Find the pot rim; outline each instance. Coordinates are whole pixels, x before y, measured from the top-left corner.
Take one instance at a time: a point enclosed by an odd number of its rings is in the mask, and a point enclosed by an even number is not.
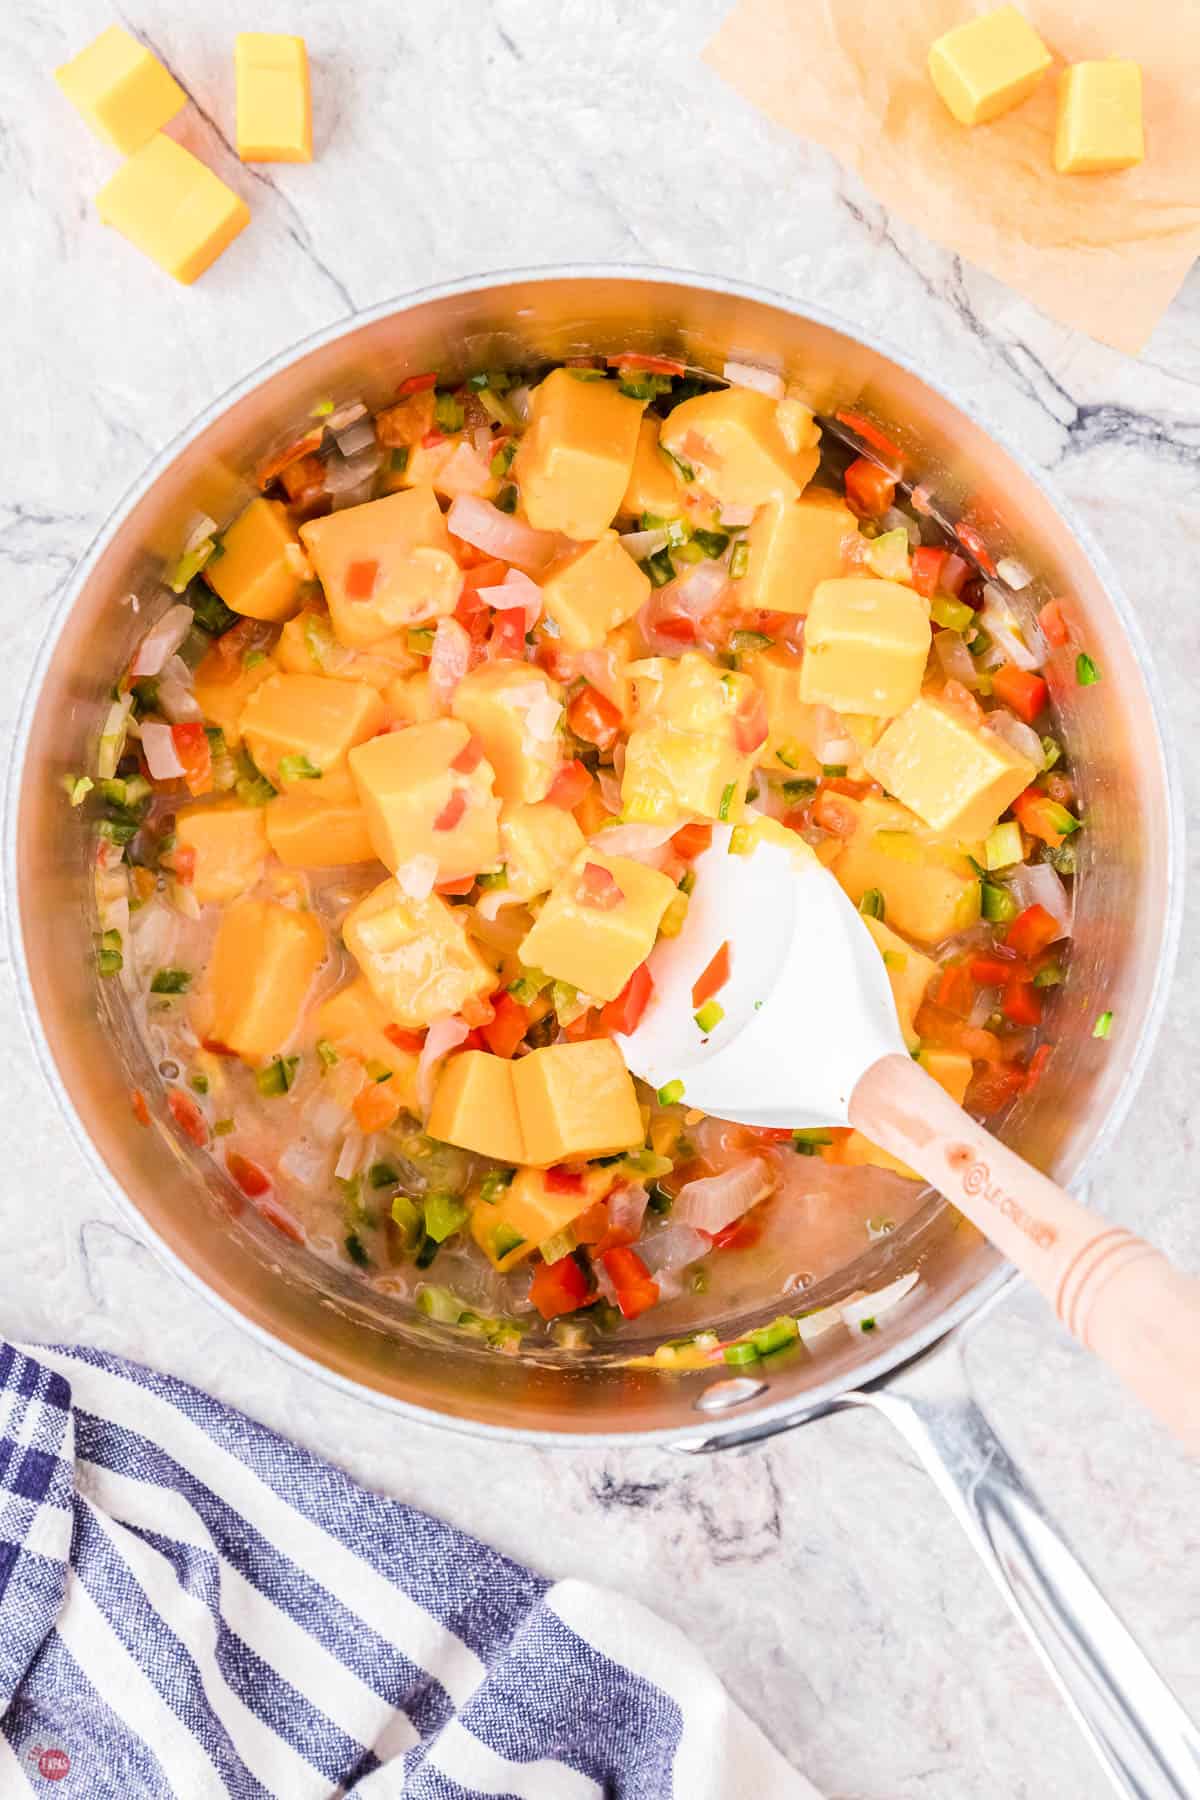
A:
[[[273,1335],[214,1292],[149,1222],[107,1167],[58,1075],[35,1003],[20,924],[17,827],[20,791],[32,721],[45,675],[77,598],[128,512],[146,495],[191,441],[233,406],[290,365],[346,335],[416,306],[513,285],[579,280],[672,284],[776,307],[850,338],[904,370],[975,422],[1045,495],[1091,562],[1121,623],[1149,695],[1163,769],[1167,812],[1167,887],[1162,950],[1126,1077],[1089,1144],[1070,1185],[1080,1188],[1121,1125],[1144,1076],[1162,1024],[1181,936],[1184,830],[1178,758],[1159,680],[1139,625],[1106,554],[1044,473],[1029,462],[983,409],[964,405],[895,346],[818,306],[756,284],[651,264],[565,263],[501,270],[419,287],[342,318],[280,351],[241,377],[178,431],[119,498],[60,588],[36,655],[16,723],[4,794],[4,876],[0,896],[20,1009],[40,1066],[84,1160],[138,1235],[189,1288],[271,1352],[344,1394],[421,1425],[505,1443],[611,1448],[635,1444],[675,1445],[744,1433],[749,1423],[759,1437],[828,1412],[845,1394],[876,1384],[992,1304],[1020,1276],[1003,1262],[918,1331],[895,1339],[847,1382],[835,1380],[744,1414],[739,1408],[698,1416],[695,1423],[642,1431],[578,1433],[467,1420],[382,1393],[338,1373]]]

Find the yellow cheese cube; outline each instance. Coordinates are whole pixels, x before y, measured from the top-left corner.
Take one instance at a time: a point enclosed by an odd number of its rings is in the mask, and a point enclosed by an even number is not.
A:
[[[545,615],[559,625],[562,644],[569,650],[585,650],[602,646],[609,631],[623,624],[637,612],[650,594],[650,579],[620,544],[615,531],[605,529],[596,541],[582,545],[551,565],[541,581]]]
[[[815,779],[821,774],[821,766],[811,747],[817,716],[816,709],[800,699],[802,661],[799,656],[780,646],[744,657],[743,667],[763,693],[767,706],[769,733],[766,746],[757,756],[757,764],[787,778]]]
[[[651,823],[694,817],[737,824],[743,816],[747,783],[754,758],[739,755],[732,745],[711,734],[689,732],[665,723],[640,724],[628,737],[622,783],[622,811],[627,821]]]
[[[316,1011],[313,1021],[313,1041],[330,1043],[340,1056],[390,1071],[392,1079],[389,1087],[408,1112],[417,1111],[416,1086],[418,1052],[400,1048],[386,1034],[386,1027],[393,1022],[363,976],[356,976],[349,984],[325,1000]]]
[[[206,567],[206,577],[216,593],[234,611],[257,619],[276,622],[290,618],[298,609],[306,576],[305,561],[295,530],[282,503],[260,497],[253,500],[223,534],[221,541],[223,553]]]
[[[974,924],[980,915],[980,882],[966,855],[936,838],[910,810],[894,801],[870,795],[859,801],[838,797],[857,815],[857,829],[832,856],[833,873],[856,905],[868,890],[877,889],[884,897],[886,919],[899,933],[923,943],[936,943]]]
[[[176,814],[177,844],[194,852],[195,862],[191,892],[201,904],[230,901],[255,885],[261,875],[268,848],[262,807],[248,806],[230,798],[209,805],[182,807]]]
[[[1034,91],[1052,62],[1051,54],[1027,20],[1014,5],[1005,5],[951,29],[933,43],[928,54],[928,68],[934,87],[950,112],[963,126],[988,122],[1024,101]]]
[[[280,33],[242,32],[235,36],[236,122],[238,156],[244,162],[308,162],[312,160],[311,102],[308,60],[304,38]]]
[[[388,684],[384,696],[393,720],[405,724],[427,723],[441,716],[441,703],[431,688],[427,671],[420,671],[402,677],[398,677]]]
[[[767,395],[749,388],[731,388],[692,398],[675,407],[661,427],[660,441],[683,466],[693,469],[696,482],[723,507],[756,507],[772,499],[796,500],[816,470],[819,460],[819,429],[812,423],[799,449],[790,449],[777,417],[777,402]]]
[[[452,553],[449,533],[432,487],[420,486],[308,521],[300,527],[300,534],[324,588],[333,628],[341,642],[355,648],[367,648],[403,629],[452,613],[462,588],[462,573]]]
[[[377,860],[363,810],[352,782],[339,769],[317,781],[295,785],[291,792],[281,793],[264,808],[266,836],[275,855],[286,867],[330,868]]]
[[[307,605],[284,624],[274,649],[274,654],[281,668],[288,672],[325,675],[333,679],[363,682],[381,691],[415,666],[415,659],[408,647],[407,632],[402,632],[378,641],[369,651],[353,651],[342,645],[333,634],[328,615],[323,609]]]
[[[963,712],[923,695],[889,724],[876,744],[864,755],[864,765],[873,778],[941,835],[972,844],[985,837],[1002,813],[1032,781],[1039,770],[995,732],[972,723]]]
[[[643,1144],[644,1128],[634,1086],[617,1045],[610,1039],[596,1039],[550,1046],[534,1051],[513,1063],[513,1078],[527,1164],[542,1168],[573,1157],[587,1158],[611,1154]]]
[[[685,492],[674,467],[661,453],[659,446],[660,421],[656,416],[648,414],[641,419],[633,465],[620,508],[621,514],[639,519],[646,514],[660,518],[681,516],[685,509]]]
[[[246,899],[234,903],[222,916],[213,947],[201,1005],[204,1011],[203,1037],[224,1046],[250,1061],[262,1061],[284,1050],[296,1030],[313,978],[326,955],[325,935],[315,915],[274,901]]]
[[[873,577],[845,577],[821,582],[814,593],[806,622],[800,693],[805,703],[826,705],[837,711],[887,717],[900,713],[918,697],[932,640],[927,604],[907,586]]]
[[[467,1000],[484,997],[495,988],[495,972],[468,937],[458,912],[435,894],[419,901],[408,899],[397,881],[388,879],[352,908],[343,922],[343,938],[389,1018],[402,1027],[420,1027],[460,1010]]]
[[[244,659],[231,662],[214,647],[202,659],[195,672],[194,695],[208,722],[220,728],[229,748],[237,748],[241,742],[240,720],[247,700],[269,677],[278,672],[278,665],[271,656],[258,653],[258,660],[248,662]]]
[[[97,135],[126,157],[146,144],[185,104],[186,94],[170,74],[144,45],[118,24],[107,27],[91,44],[54,72],[57,85]]]
[[[135,151],[97,194],[95,202],[99,217],[183,285],[192,284],[248,224],[251,216],[245,202],[200,161],[172,139],[159,134]]]
[[[1054,161],[1057,172],[1088,173],[1124,169],[1143,161],[1145,153],[1142,111],[1142,73],[1137,62],[1114,58],[1071,65],[1060,78]]]
[[[504,1163],[518,1164],[524,1161],[524,1146],[516,1108],[511,1060],[474,1050],[452,1055],[443,1066],[436,1086],[427,1126],[428,1135],[442,1142],[452,1144]]]
[[[386,448],[416,447],[435,426],[436,395],[433,388],[426,388],[379,412],[375,420],[377,441]]]
[[[497,867],[499,861],[498,801],[493,793],[493,770],[485,757],[465,768],[454,768],[455,761],[470,764],[474,751],[469,728],[459,720],[443,719],[380,735],[351,753],[350,764],[377,856],[394,873],[418,857],[428,857],[436,867],[436,881],[451,881]]]
[[[918,1049],[920,1041],[914,1026],[915,1016],[921,1005],[930,982],[938,971],[938,964],[911,945],[882,921],[866,915],[863,921],[875,942],[885,963],[904,1039],[910,1050]]]
[[[962,1104],[973,1073],[972,1059],[961,1052],[929,1049],[920,1051],[917,1061],[930,1075],[958,1104]],[[853,1130],[841,1146],[836,1161],[853,1166],[868,1165],[886,1169],[912,1180],[923,1180],[919,1173],[871,1142],[859,1131]]]
[[[585,847],[555,884],[536,921],[520,946],[521,962],[571,984],[599,1001],[614,1000],[653,946],[662,916],[677,890],[667,875],[631,859],[602,854]],[[606,892],[593,896],[588,869],[604,871],[620,891],[620,898],[609,904]]]
[[[543,801],[535,804],[522,804],[502,809],[500,824],[501,853],[506,871],[505,893],[518,900],[527,900],[548,891],[566,870],[584,846],[585,837],[573,814],[556,805]]]
[[[643,408],[642,403],[621,395],[615,381],[581,379],[567,368],[553,370],[534,392],[529,423],[512,466],[512,477],[519,485],[524,514],[535,528],[560,531],[577,540],[598,539],[620,509],[632,470]]]
[[[462,678],[454,694],[451,706],[452,715],[467,726],[494,772],[495,790],[504,802],[537,802],[545,797],[562,762],[562,689],[539,667],[521,661],[485,662]]]
[[[527,1167],[517,1170],[511,1185],[492,1203],[479,1199],[469,1220],[472,1235],[497,1269],[504,1271],[527,1259],[543,1244],[556,1237],[609,1191],[614,1182],[610,1170],[589,1168],[582,1171],[582,1187],[565,1190],[549,1183],[543,1170]]]
[[[855,518],[838,495],[820,489],[808,491],[797,500],[776,499],[767,501],[758,511],[747,533],[748,565],[736,591],[739,606],[800,615],[807,614],[817,584],[842,575],[844,567],[843,544],[858,535]]]
[[[257,766],[275,786],[286,788],[314,779],[312,769],[324,775],[344,766],[348,751],[384,728],[385,708],[377,691],[365,684],[333,680],[323,676],[277,673],[253,691],[243,710],[239,729]]]

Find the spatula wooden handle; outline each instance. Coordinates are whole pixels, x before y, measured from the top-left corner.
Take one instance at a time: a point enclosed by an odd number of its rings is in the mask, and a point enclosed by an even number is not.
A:
[[[851,1122],[872,1141],[910,1165],[956,1205],[1044,1295],[1068,1329],[1103,1360],[1194,1453],[1200,1453],[1200,1280],[1181,1273],[1159,1252],[1124,1228],[1106,1223],[988,1133],[945,1093],[911,1058],[893,1054],[877,1061],[857,1083],[849,1108]]]

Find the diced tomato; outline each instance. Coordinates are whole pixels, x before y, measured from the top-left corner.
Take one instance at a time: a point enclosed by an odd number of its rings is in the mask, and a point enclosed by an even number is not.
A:
[[[969,965],[972,980],[980,986],[989,988],[1002,986],[1013,979],[1026,980],[1030,978],[1027,966],[1015,958],[1010,959],[999,955],[979,955],[971,958]]]
[[[654,631],[660,637],[672,642],[688,645],[695,643],[698,635],[696,621],[686,614],[667,614],[654,620]]]
[[[849,798],[822,786],[811,808],[812,822],[834,835],[845,837],[853,836],[858,824],[858,814],[856,808],[849,802]]]
[[[678,376],[685,373],[686,365],[676,359],[632,353],[622,353],[605,359],[609,368],[634,368],[667,375]]]
[[[1027,724],[1032,725],[1046,706],[1048,695],[1047,683],[1040,675],[1022,670],[1011,664],[1006,664],[995,670],[992,677],[993,691],[997,698]]]
[[[243,618],[217,638],[213,646],[213,652],[225,667],[223,672],[230,681],[242,672],[244,653],[259,646],[265,628],[262,622],[248,618]]]
[[[763,1222],[756,1208],[749,1213],[735,1220],[713,1236],[712,1245],[715,1250],[742,1250],[752,1248],[762,1240]]]
[[[201,1038],[201,1047],[210,1054],[228,1058],[234,1058],[238,1053],[221,1041],[209,1037]]]
[[[1040,1079],[1053,1047],[1048,1044],[1040,1044],[1034,1052],[1025,1068],[1024,1091],[1031,1091]]]
[[[276,454],[260,464],[256,472],[256,482],[261,489],[268,487],[284,468],[319,448],[324,434],[324,426],[317,426]]]
[[[314,454],[306,454],[279,471],[279,478],[289,501],[294,505],[305,505],[324,492],[326,475],[325,464]]]
[[[731,946],[727,939],[719,948],[706,968],[694,984],[692,990],[692,1003],[694,1008],[699,1008],[729,982],[731,970]]]
[[[150,1116],[148,1106],[144,1095],[141,1090],[133,1089],[130,1095],[131,1110],[138,1123],[146,1127],[150,1126]]]
[[[450,763],[450,768],[455,772],[466,775],[474,771],[483,759],[483,748],[475,737],[471,736],[463,747]]]
[[[379,566],[378,561],[374,559],[353,561],[347,566],[344,583],[346,598],[354,600],[364,600],[369,599],[375,588]]]
[[[169,1087],[167,1093],[167,1104],[176,1122],[193,1143],[201,1147],[207,1146],[209,1136],[207,1123],[201,1110],[194,1100],[182,1090],[176,1087]]]
[[[177,845],[171,853],[171,860],[176,881],[182,886],[191,885],[194,881],[196,858],[195,847]]]
[[[532,1304],[546,1321],[589,1304],[595,1296],[579,1264],[573,1256],[569,1254],[552,1263],[541,1262],[535,1267],[529,1293]]]
[[[932,599],[937,592],[942,569],[950,557],[947,551],[930,546],[920,546],[913,550],[911,558],[911,575],[912,585],[916,592],[924,597]]]
[[[761,691],[755,688],[752,694],[748,695],[739,706],[734,721],[734,742],[739,755],[751,755],[766,742],[769,730],[766,700]]]
[[[297,1244],[304,1244],[306,1240],[303,1230],[289,1212],[270,1197],[264,1197],[256,1203],[256,1209],[261,1217],[285,1238]]]
[[[1001,1011],[1010,1022],[1023,1026],[1036,1026],[1041,1022],[1043,1009],[1041,994],[1029,981],[1014,980],[1005,988],[1001,1002]]]
[[[955,535],[963,546],[975,559],[988,576],[994,578],[997,573],[997,568],[982,534],[972,525],[964,522],[955,527]]]
[[[483,1050],[485,1046],[481,1030],[477,1029],[472,1029],[462,1043],[460,1047],[461,1050]]]
[[[467,876],[436,883],[436,892],[442,896],[455,897],[466,895],[471,891],[475,884],[475,876]]]
[[[904,457],[901,451],[874,422],[860,413],[843,408],[835,413],[836,419],[853,431],[863,440],[899,467],[903,466]]]
[[[1040,903],[1034,903],[1022,911],[1009,927],[1006,934],[1006,944],[1018,957],[1029,958],[1037,955],[1062,936],[1062,926]]]
[[[960,597],[965,583],[971,574],[971,564],[963,557],[952,551],[947,557],[940,571],[939,584],[941,591],[952,597]]]
[[[967,1110],[988,1117],[995,1113],[1022,1091],[1025,1080],[1025,1071],[1013,1064],[999,1064],[988,1067],[975,1075],[968,1090],[965,1102]]]
[[[964,1026],[959,1028],[957,1047],[976,1061],[999,1063],[1004,1060],[1004,1050],[1000,1039],[995,1033],[980,1027]]]
[[[962,962],[948,964],[943,968],[936,991],[936,1002],[943,1009],[962,1018],[968,1017],[974,1002],[975,990],[970,968]]]
[[[230,1175],[243,1194],[252,1199],[257,1199],[270,1191],[272,1184],[270,1176],[260,1165],[236,1151],[231,1150],[226,1153],[226,1166]]]
[[[435,427],[427,431],[421,439],[421,449],[431,449],[447,441],[447,435],[439,429]]]
[[[423,1047],[426,1035],[424,1031],[406,1029],[394,1024],[388,1024],[383,1028],[385,1037],[397,1048],[405,1052],[419,1054]]]
[[[623,722],[620,710],[604,695],[591,685],[585,685],[572,699],[567,710],[567,725],[575,736],[605,751],[616,743]]]
[[[487,559],[463,570],[463,586],[459,603],[455,610],[455,616],[461,618],[460,607],[470,598],[480,608],[487,604],[478,598],[478,589],[502,585],[509,568],[508,564],[497,559]]]
[[[1054,597],[1040,609],[1038,616],[1039,625],[1048,644],[1053,648],[1063,648],[1070,642],[1070,627],[1063,600]]]
[[[496,1056],[511,1059],[529,1027],[529,1011],[508,993],[503,991],[493,997],[494,1019],[483,1028],[483,1034],[489,1050]]]
[[[628,1035],[636,1029],[653,991],[653,983],[647,963],[641,963],[616,999],[606,1003],[600,1011],[599,1021],[603,1031]]]
[[[175,750],[184,770],[184,777],[190,792],[197,796],[212,791],[213,779],[211,750],[204,726],[199,722],[185,722],[172,725],[171,734]]]
[[[883,514],[892,506],[895,495],[895,482],[888,472],[866,458],[858,458],[848,466],[845,478],[846,497],[855,511],[866,516],[873,517]]]
[[[487,647],[489,660],[522,660],[525,650],[524,612],[520,609],[503,609],[493,613],[490,634]]]
[[[600,911],[610,911],[622,902],[625,897],[622,890],[609,870],[597,863],[586,862],[582,871],[577,894],[580,903]]]
[[[1068,833],[1061,828],[1063,807],[1033,786],[1021,793],[1013,804],[1013,813],[1024,830],[1043,841],[1053,848],[1062,845]]]
[[[693,822],[681,828],[673,836],[670,841],[673,848],[680,857],[690,862],[711,847],[712,839],[712,824]]]
[[[592,786],[592,776],[584,764],[577,759],[561,767],[557,772],[546,796],[549,802],[565,810],[573,810],[584,798]]]
[[[397,388],[395,397],[397,401],[404,399],[414,394],[435,387],[437,383],[437,372],[427,372],[405,378]]]
[[[433,830],[440,832],[450,831],[460,822],[466,810],[466,796],[463,789],[456,788],[444,806],[436,816],[433,822]]]
[[[615,1247],[605,1253],[601,1260],[616,1292],[618,1305],[624,1317],[635,1318],[657,1302],[659,1297],[659,1284],[650,1278],[649,1271],[635,1251],[627,1247]]]
[[[489,553],[450,533],[451,549],[460,568],[467,571],[482,567],[495,561]]]
[[[944,704],[959,712],[973,728],[983,722],[984,714],[975,697],[967,687],[956,679],[952,678],[944,684],[941,697]]]
[[[585,1190],[584,1173],[580,1170],[561,1165],[545,1169],[544,1178],[546,1192],[564,1195],[583,1194]]]
[[[460,1016],[471,1027],[483,1027],[489,1024],[495,1016],[494,1008],[490,1000],[479,996],[470,995],[463,1002],[460,1008]]]
[[[385,1129],[393,1123],[401,1111],[400,1095],[392,1092],[394,1082],[371,1082],[355,1097],[352,1108],[355,1120],[361,1130],[366,1134]]]
[[[604,1035],[599,1024],[599,1015],[595,1009],[588,1009],[578,1015],[562,1027],[565,1036],[569,1042],[577,1042],[598,1037]]]

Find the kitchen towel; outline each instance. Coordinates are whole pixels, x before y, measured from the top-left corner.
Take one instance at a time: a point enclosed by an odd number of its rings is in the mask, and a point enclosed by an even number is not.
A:
[[[581,1581],[550,1582],[434,1518],[359,1486],[343,1472],[187,1384],[94,1350],[0,1345],[0,1795],[113,1800],[323,1800],[351,1792],[360,1800],[474,1800],[744,1800],[819,1800],[735,1705],[684,1635],[633,1602]]]

